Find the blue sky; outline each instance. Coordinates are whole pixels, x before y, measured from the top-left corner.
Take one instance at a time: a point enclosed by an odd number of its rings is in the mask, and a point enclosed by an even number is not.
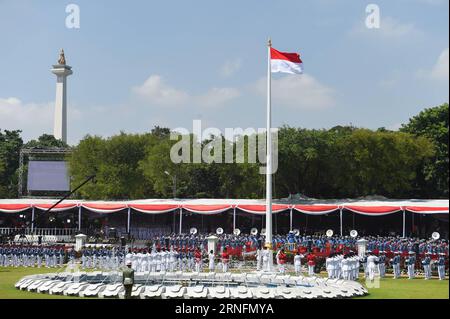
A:
[[[22,129],[25,140],[35,138],[44,133],[52,133],[55,78],[49,69],[57,61],[59,48],[64,48],[68,64],[72,66],[74,73],[69,79],[69,141],[72,145],[88,133],[108,136],[121,132],[146,132],[156,125],[192,129],[192,120],[201,119],[204,127],[255,127],[265,127],[265,107],[266,43],[269,35],[276,49],[289,52],[300,51],[305,67],[304,75],[273,75],[273,124],[312,128],[324,128],[348,124],[375,129],[382,126],[394,129],[424,108],[448,102],[449,3],[445,0],[408,0],[372,1],[341,0],[281,1],[258,0],[238,1],[128,1],[95,0],[51,1],[0,0],[0,129]],[[378,4],[381,16],[380,30],[365,28],[366,6],[370,3]],[[80,9],[80,29],[66,29],[66,5],[76,3]]]

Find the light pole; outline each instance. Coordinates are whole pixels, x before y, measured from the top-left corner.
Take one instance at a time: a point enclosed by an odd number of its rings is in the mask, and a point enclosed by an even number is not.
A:
[[[172,176],[168,171],[164,171],[164,175],[165,174],[170,177],[172,177],[173,185],[173,199],[176,199],[176,175]],[[176,214],[174,214],[173,217],[173,232],[175,233]],[[181,222],[181,209],[180,211],[180,224]],[[180,227],[180,233],[181,231],[181,225]]]

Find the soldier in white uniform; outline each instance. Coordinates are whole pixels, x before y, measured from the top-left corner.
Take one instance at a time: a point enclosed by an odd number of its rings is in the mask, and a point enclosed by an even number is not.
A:
[[[359,258],[355,253],[354,257],[355,261],[354,272],[354,280],[358,280],[359,276],[360,263],[360,259]]]
[[[147,251],[142,254],[141,269],[142,272],[148,272],[149,270],[149,255]]]
[[[269,252],[267,248],[268,247],[264,247],[264,250],[262,252],[263,270],[263,271],[267,271],[268,270],[269,256]]]
[[[337,261],[336,259],[335,274],[336,272],[335,278],[340,279],[342,276],[342,267],[341,269],[343,257],[342,253],[338,253],[338,255],[336,257]]]
[[[369,253],[369,255],[367,258],[367,265],[369,280],[373,282],[374,280],[378,262],[379,260],[377,256],[372,253]]]
[[[296,275],[302,274],[301,273],[301,260],[303,257],[304,256],[299,253],[301,252],[297,252],[295,256],[294,257],[294,268]]]
[[[326,269],[328,274],[328,278],[330,279],[334,278],[334,267],[335,269],[334,260],[334,254],[332,254],[327,257],[325,262],[326,266]]]
[[[280,270],[280,264],[279,255],[281,251],[281,249],[277,251],[276,256],[276,263],[279,270]]]
[[[159,264],[160,270],[161,272],[165,272],[166,270],[166,250],[164,247],[163,250],[159,252],[159,254],[161,257],[160,266]]]
[[[341,263],[342,276],[344,280],[350,280],[349,271],[349,260],[346,254],[341,261],[340,263]]]
[[[156,272],[156,253],[154,249],[153,248],[150,254],[149,262],[150,266],[150,272]]]
[[[366,253],[366,255],[361,258],[360,263],[362,264],[364,272],[364,278],[367,278],[368,275],[367,260],[368,255],[372,253],[371,252],[369,249]]]
[[[174,252],[173,246],[170,253],[170,271],[173,272],[176,270],[177,260],[178,254],[175,250]]]
[[[209,270],[210,272],[214,272],[215,268],[214,254],[213,250],[211,250],[208,255],[209,261]]]
[[[259,271],[261,270],[262,262],[262,252],[260,248],[257,248],[256,253],[256,266],[257,266],[256,270]]]

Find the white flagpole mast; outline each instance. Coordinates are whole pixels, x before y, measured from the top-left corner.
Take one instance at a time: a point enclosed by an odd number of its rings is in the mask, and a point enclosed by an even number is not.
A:
[[[269,249],[268,268],[269,272],[273,270],[273,262],[272,239],[272,150],[271,127],[271,44],[271,40],[269,37],[268,44],[268,53],[267,86],[267,114],[266,137],[267,142],[266,149],[267,154],[266,159],[266,223],[265,242]]]

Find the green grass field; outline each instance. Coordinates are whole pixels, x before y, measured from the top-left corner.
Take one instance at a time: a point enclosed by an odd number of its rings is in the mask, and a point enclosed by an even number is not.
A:
[[[449,283],[448,279],[441,281],[434,279],[426,281],[421,278],[410,280],[403,278],[395,280],[389,277],[380,280],[380,288],[368,288],[370,294],[356,299],[449,299]],[[13,285],[24,276],[32,274],[54,272],[58,271],[57,269],[37,268],[0,268],[0,299],[69,299],[80,298],[55,295],[41,294],[17,290]],[[360,283],[365,284],[363,280]]]

